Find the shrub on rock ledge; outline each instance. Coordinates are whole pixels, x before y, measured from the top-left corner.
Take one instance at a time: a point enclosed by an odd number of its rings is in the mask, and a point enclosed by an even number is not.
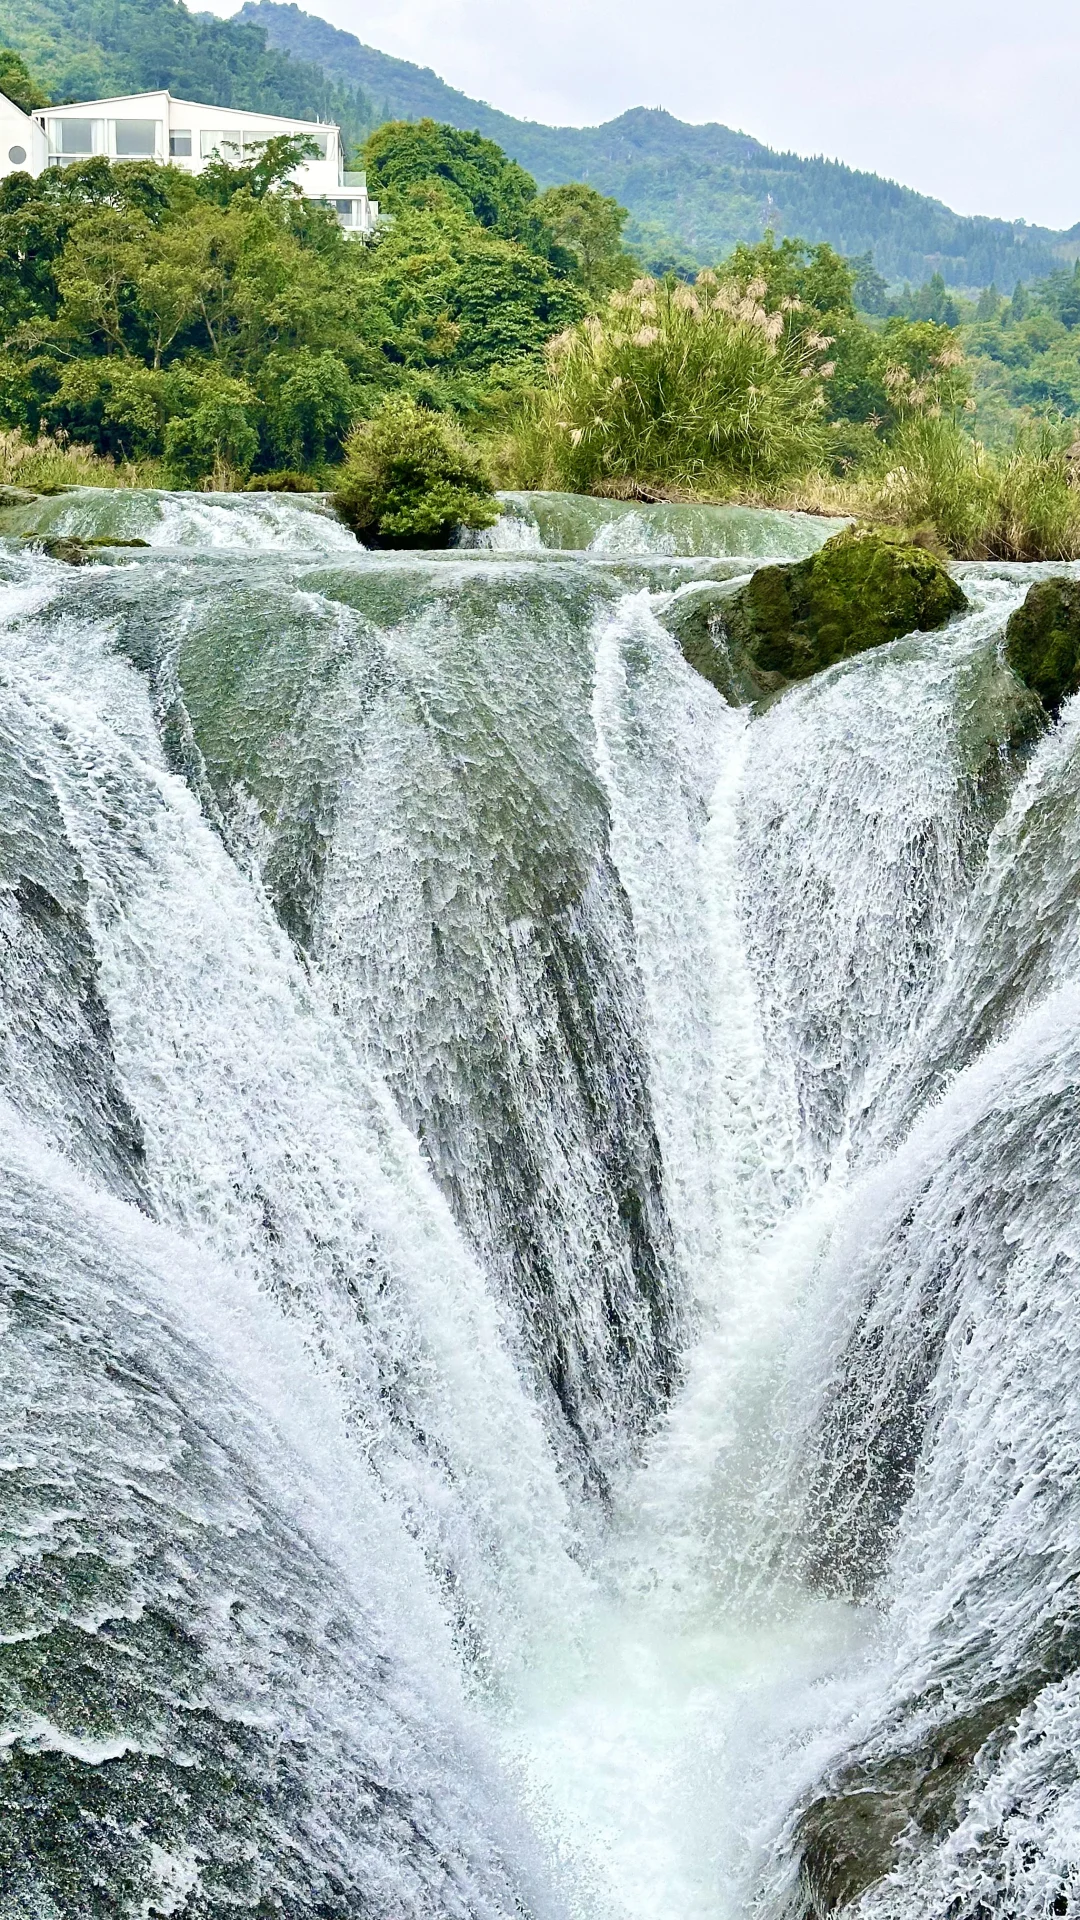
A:
[[[500,517],[493,486],[476,454],[451,418],[424,409],[405,396],[391,396],[371,419],[354,429],[346,444],[346,459],[333,499],[339,514],[361,539],[384,546],[427,547],[448,545],[457,527],[484,528]]]

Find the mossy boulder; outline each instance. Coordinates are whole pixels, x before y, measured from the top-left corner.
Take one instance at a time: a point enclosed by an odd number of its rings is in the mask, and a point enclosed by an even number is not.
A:
[[[769,690],[745,659],[733,653],[728,643],[725,615],[734,594],[742,590],[739,582],[701,581],[673,595],[657,618],[676,639],[684,658],[695,670],[712,683],[731,705],[750,705]]]
[[[100,557],[88,541],[80,537],[68,536],[35,536],[28,539],[26,544],[54,559],[72,566],[83,566]]]
[[[689,660],[729,697],[732,680],[746,689],[742,698],[760,698],[846,658],[917,631],[934,631],[967,606],[967,599],[938,557],[899,532],[854,526],[832,537],[817,553],[802,561],[761,567],[718,608],[714,626],[715,671],[703,643],[684,649]]]
[[[1066,699],[1080,691],[1080,580],[1056,577],[1034,583],[1021,607],[1012,614],[1006,626],[1005,650],[1008,663],[1025,686],[1038,696],[1048,713],[1055,716]]]
[[[71,566],[82,566],[106,558],[106,550],[148,548],[149,544],[145,539],[118,539],[107,536],[51,536],[31,535],[24,538],[24,545]]]

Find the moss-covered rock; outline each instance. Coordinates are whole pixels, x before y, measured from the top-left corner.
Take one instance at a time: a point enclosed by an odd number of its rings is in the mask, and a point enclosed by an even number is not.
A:
[[[149,542],[140,538],[120,539],[109,536],[49,536],[31,535],[24,538],[25,545],[72,566],[81,566],[106,559],[106,550],[148,548]]]
[[[732,682],[745,688],[742,698],[759,698],[843,659],[917,631],[933,631],[968,605],[963,592],[936,556],[896,531],[855,527],[833,536],[817,553],[799,562],[761,567],[717,609],[712,625],[713,660],[702,640],[684,649],[689,660],[729,696]]]
[[[52,558],[72,566],[83,566],[100,557],[88,540],[74,536],[37,536],[26,541],[28,545]]]
[[[1080,581],[1062,576],[1036,582],[1030,589],[1022,606],[1013,613],[1006,626],[1005,648],[1007,661],[1024,685],[1037,695],[1050,714],[1056,714],[1065,700],[1080,690]]]
[[[748,661],[735,655],[729,645],[724,615],[734,593],[740,591],[740,582],[702,581],[672,596],[666,607],[659,612],[658,619],[674,636],[686,661],[715,686],[732,706],[751,704],[771,689],[762,676],[755,674]]]

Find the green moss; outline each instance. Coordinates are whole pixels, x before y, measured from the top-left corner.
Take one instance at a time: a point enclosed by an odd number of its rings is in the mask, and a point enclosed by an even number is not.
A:
[[[1040,581],[1032,586],[1022,606],[1010,618],[1006,628],[1005,652],[1010,666],[1024,685],[1037,695],[1049,713],[1056,714],[1063,702],[1080,689],[1080,581],[1063,577]]]
[[[123,539],[100,536],[32,535],[25,537],[25,544],[71,566],[82,566],[106,557],[106,550],[147,548],[149,544],[145,539]]]
[[[722,617],[731,653],[746,660],[764,689],[804,678],[843,659],[917,631],[933,631],[967,606],[965,595],[936,556],[893,530],[850,528],[831,538],[815,555],[794,564],[763,567],[728,601]]]

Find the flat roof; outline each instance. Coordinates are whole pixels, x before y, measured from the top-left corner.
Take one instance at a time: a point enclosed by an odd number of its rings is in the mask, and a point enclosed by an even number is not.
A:
[[[174,106],[194,108],[203,112],[232,115],[294,127],[337,128],[337,123],[301,120],[252,108],[228,107],[178,98],[166,88],[156,88],[122,96],[113,96],[49,106],[35,110],[35,117],[58,113],[62,114],[93,108],[105,108],[152,99],[166,99]]]

